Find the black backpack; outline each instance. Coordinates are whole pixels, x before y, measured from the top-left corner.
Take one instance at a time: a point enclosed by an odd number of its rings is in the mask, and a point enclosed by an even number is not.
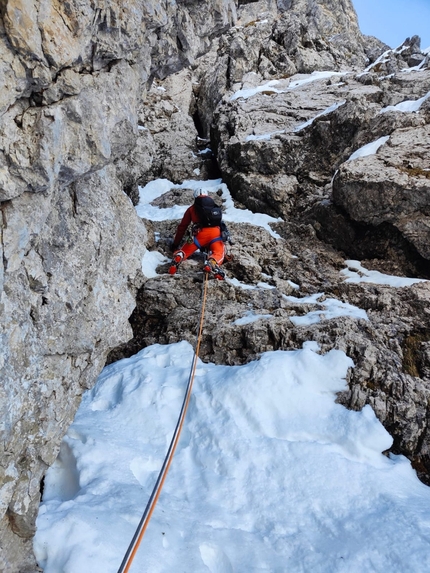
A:
[[[205,196],[199,196],[195,198],[194,204],[199,221],[202,227],[213,227],[221,225],[222,217],[222,208],[217,205],[211,197]]]

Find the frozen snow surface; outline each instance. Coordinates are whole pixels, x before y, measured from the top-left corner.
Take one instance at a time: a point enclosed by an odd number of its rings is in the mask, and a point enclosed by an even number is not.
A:
[[[327,108],[315,116],[304,123],[296,127],[294,131],[299,132],[313,123],[315,119],[329,114],[337,109],[346,103],[345,99],[344,101],[338,102]]]
[[[245,313],[241,318],[237,319],[232,323],[238,325],[243,325],[251,323],[261,319],[268,319],[272,317],[274,315],[270,314],[258,314],[251,310]]]
[[[142,273],[148,278],[153,278],[157,276],[156,268],[161,264],[168,261],[169,259],[157,251],[146,251],[144,256],[142,260]]]
[[[301,316],[291,316],[290,319],[293,324],[298,325],[309,325],[321,322],[323,320],[328,320],[345,316],[357,319],[369,320],[366,311],[348,303],[337,300],[339,299],[328,298],[321,300],[325,293],[314,293],[316,294],[301,298],[291,296],[283,295],[284,299],[294,304],[308,304],[319,305],[322,309],[313,311]]]
[[[418,112],[421,106],[430,96],[430,91],[424,96],[417,100],[412,100],[404,101],[396,105],[388,106],[382,109],[379,113],[385,113],[391,111],[396,111],[405,113],[410,112]]]
[[[346,161],[351,161],[358,158],[365,157],[371,155],[376,154],[379,148],[383,145],[389,140],[389,136],[384,136],[370,143],[365,145],[354,152]]]
[[[276,80],[272,80],[256,87],[250,88],[244,88],[237,91],[230,97],[230,102],[240,98],[243,99],[247,99],[259,93],[268,94],[284,93],[312,82],[328,79],[334,76],[343,76],[349,73],[348,71],[341,72],[327,71],[316,71],[310,74],[297,74],[285,81]]]
[[[430,569],[430,489],[419,482],[406,457],[381,455],[393,442],[368,405],[360,412],[349,411],[335,401],[337,392],[345,389],[347,371],[354,363],[339,349],[320,356],[317,342],[307,341],[302,349],[264,353],[259,361],[235,367],[198,363],[193,393],[178,449],[159,501],[130,572],[161,573],[427,573]],[[34,544],[36,558],[46,573],[116,573],[141,517],[160,470],[179,415],[194,353],[187,341],[169,345],[155,345],[104,369],[95,387],[83,396],[82,404],[63,441],[59,457],[47,473]],[[221,192],[225,220],[261,226],[281,241],[269,225],[280,219],[235,208],[228,188],[221,180],[172,182],[162,178],[140,188],[140,201],[136,209],[141,217],[157,221],[181,218],[187,206],[160,208],[150,203],[170,190],[203,188],[209,193]],[[317,293],[303,297],[283,296],[293,305],[317,305],[317,310],[289,318],[298,326],[344,316],[367,320],[367,312],[352,305]],[[347,268],[340,273],[346,282],[371,282],[395,287],[410,285],[420,280],[389,276],[365,269],[359,261],[346,261]],[[146,251],[141,268],[146,277],[157,276],[156,268],[167,259],[156,251]],[[270,320],[272,315],[250,310],[234,322],[239,326],[259,320]],[[233,287],[245,289],[274,289],[264,280],[253,286],[227,278]],[[356,157],[374,153],[389,138],[382,138],[356,152]],[[313,75],[300,81],[313,81]]]
[[[420,482],[405,457],[381,455],[393,442],[368,405],[360,412],[350,411],[335,402],[336,393],[346,387],[345,376],[353,361],[337,349],[320,356],[317,343],[308,341],[301,350],[264,353],[260,360],[239,367],[198,363],[192,398],[179,445],[161,495],[130,572],[161,573],[308,573],[422,573],[430,571],[430,489]],[[95,387],[84,395],[80,409],[63,442],[59,458],[47,473],[43,503],[39,513],[34,546],[37,558],[45,573],[116,573],[144,509],[168,447],[182,402],[193,354],[190,344],[183,342],[164,346],[155,345],[105,368]]]
[[[269,290],[277,288],[267,283],[261,281],[259,282],[255,285],[244,283],[235,278],[232,278],[226,277],[226,282],[238,288],[240,288],[246,290],[253,290],[264,289]]]
[[[256,135],[252,134],[247,136],[245,140],[246,141],[255,141],[270,140],[272,136],[285,133],[287,131],[283,130],[279,130],[273,132]]]
[[[360,262],[356,260],[346,260],[345,263],[348,267],[340,272],[342,277],[346,277],[344,282],[351,283],[370,283],[390,286],[395,288],[411,286],[416,283],[422,282],[426,282],[426,279],[409,278],[384,274],[377,271],[368,270],[362,266]]]

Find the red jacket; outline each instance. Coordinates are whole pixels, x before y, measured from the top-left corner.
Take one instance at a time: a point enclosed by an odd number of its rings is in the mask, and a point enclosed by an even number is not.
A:
[[[174,248],[178,247],[182,239],[188,228],[191,223],[198,223],[200,222],[195,209],[194,205],[191,205],[186,211],[181,221],[178,226],[177,231],[173,243]]]

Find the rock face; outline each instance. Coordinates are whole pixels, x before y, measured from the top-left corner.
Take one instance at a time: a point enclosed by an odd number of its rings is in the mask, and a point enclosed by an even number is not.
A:
[[[141,222],[131,204],[138,201],[137,185],[162,177],[181,184],[184,179],[224,178],[238,206],[282,218],[273,226],[280,238],[246,224],[232,224],[234,259],[226,263],[227,274],[256,288],[244,288],[235,282],[211,283],[201,358],[235,365],[251,359],[266,350],[295,347],[308,339],[318,340],[322,353],[334,347],[344,349],[356,362],[349,379],[350,390],[338,399],[353,409],[369,403],[394,437],[393,452],[408,454],[424,480],[430,475],[430,444],[427,416],[430,370],[429,282],[401,289],[378,285],[346,283],[340,274],[346,258],[359,259],[370,269],[429,278],[429,56],[422,53],[416,36],[395,51],[373,38],[361,36],[351,0],[171,1],[42,1],[6,0],[0,8],[0,187],[1,231],[0,300],[2,449],[0,453],[0,570],[9,573],[35,572],[31,543],[44,471],[55,460],[62,435],[72,420],[83,391],[91,386],[104,364],[155,342],[194,341],[201,282],[200,259],[185,262],[179,276],[143,277],[140,263],[146,247],[168,254],[168,239],[174,233],[176,222]],[[329,317],[333,305],[345,309],[351,304],[367,312],[367,318]],[[192,194],[168,192],[157,204],[190,203]],[[295,319],[310,312],[321,319],[305,325]],[[252,311],[258,320],[234,323]]]
[[[323,353],[333,348],[343,349],[354,361],[355,367],[349,374],[349,390],[339,395],[339,401],[348,407],[359,410],[368,403],[394,438],[392,453],[408,455],[422,480],[428,483],[430,465],[427,408],[429,389],[430,282],[422,282],[403,288],[395,288],[385,285],[346,282],[340,271],[346,268],[345,256],[318,238],[314,228],[308,222],[290,220],[271,225],[282,238],[274,239],[266,230],[243,224],[229,224],[235,243],[231,249],[234,259],[225,263],[226,275],[243,283],[210,281],[204,329],[200,355],[203,361],[232,364],[242,364],[269,350],[297,348],[306,340],[317,340]],[[138,294],[136,308],[130,320],[134,334],[133,340],[124,347],[117,349],[113,359],[133,354],[139,349],[153,343],[169,343],[184,339],[193,344],[195,340],[202,289],[202,258],[197,256],[192,260],[186,261],[173,278],[167,275],[168,264],[158,267],[159,277],[147,279]],[[157,232],[157,243],[153,238],[147,247],[169,255],[168,240],[176,227],[169,222],[153,222],[153,232]],[[362,263],[368,268],[399,274],[403,271],[392,260],[374,259]],[[349,305],[366,312],[366,317],[357,318]],[[176,202],[189,203],[189,195],[182,198],[170,197]],[[342,309],[339,315],[332,313],[333,305]],[[170,205],[167,195],[163,206]]]
[[[251,209],[285,217],[300,216],[312,222],[320,236],[354,258],[371,258],[381,255],[381,240],[375,236],[382,233],[386,238],[386,253],[393,241],[404,245],[395,255],[400,261],[408,253],[405,271],[428,275],[429,206],[428,163],[429,85],[430,75],[424,54],[418,70],[414,71],[407,67],[410,52],[417,49],[413,38],[397,51],[388,50],[363,72],[333,70],[317,73],[303,81],[299,75],[291,79],[265,83],[246,80],[226,95],[216,109],[213,126],[213,138],[220,169],[234,196]],[[382,145],[377,153],[364,151],[361,158],[359,150],[377,141]],[[374,240],[354,244],[365,229]],[[385,76],[388,70],[398,70],[393,77]]]
[[[38,506],[41,476],[57,455],[57,445],[74,415],[84,389],[91,386],[103,365],[109,349],[129,337],[129,328],[125,320],[134,307],[133,291],[140,284],[136,276],[145,235],[141,225],[136,220],[129,200],[122,192],[113,167],[108,167],[76,182],[68,188],[56,190],[49,195],[24,193],[12,202],[3,203],[3,259],[5,263],[2,304],[2,386],[1,391],[2,425],[2,511],[6,512],[2,534],[8,541],[11,555],[4,571],[13,570],[16,557],[14,550],[21,551],[17,541],[31,538]]]
[[[377,154],[343,164],[334,180],[333,189],[333,198],[336,204],[345,210],[353,220],[374,226],[385,224],[395,227],[405,239],[413,245],[421,257],[430,261],[430,166],[429,157],[430,125],[428,121],[430,108],[426,106],[413,129],[407,126],[392,131],[386,143]],[[426,73],[427,80],[430,80],[430,73]]]
[[[339,70],[355,67],[359,69],[364,68],[368,58],[381,53],[381,43],[375,40],[377,47],[372,43],[363,41],[353,7],[350,1],[340,2],[321,1],[315,2],[307,2],[299,0],[289,1],[264,1],[248,3],[241,7],[237,25],[220,39],[217,49],[217,58],[211,62],[210,74],[202,73],[199,110],[203,127],[208,135],[211,126],[213,110],[228,90],[236,91],[242,86],[256,85],[263,80],[287,78],[296,73],[309,73],[318,70]]]
[[[287,46],[296,46],[290,65],[283,51],[289,72],[281,71],[272,51],[271,68],[261,55],[285,22],[301,15],[271,2],[246,3],[239,8],[237,25],[220,38],[215,47],[193,72],[195,102],[191,105],[203,136],[211,132],[211,146],[219,171],[239,206],[284,219],[273,227],[283,239],[276,240],[265,231],[243,225],[232,225],[234,260],[226,263],[227,274],[254,288],[242,288],[235,283],[211,283],[201,355],[204,360],[237,364],[255,358],[261,351],[296,347],[309,338],[318,341],[323,351],[339,347],[355,360],[349,379],[350,390],[338,397],[348,407],[360,409],[368,402],[395,439],[391,452],[408,455],[423,480],[429,484],[430,466],[427,409],[429,386],[429,282],[397,289],[387,285],[346,283],[340,271],[346,267],[345,259],[361,259],[365,267],[394,275],[430,278],[428,222],[428,56],[420,52],[418,37],[411,38],[395,51],[373,39],[359,36],[354,21],[335,16],[341,33],[347,34],[355,52],[335,52],[330,42],[309,68],[303,65],[303,53],[312,58],[297,38]],[[194,341],[201,288],[200,259],[184,263],[182,272],[173,278],[164,275],[146,280],[137,297],[137,306],[132,316],[133,341],[112,353],[111,360],[126,355],[155,342]],[[147,246],[169,255],[168,238],[175,232],[174,222],[154,222],[152,231],[158,234]],[[352,305],[366,311],[366,320],[345,316],[333,318],[329,310],[333,300],[336,305]],[[183,154],[181,162],[170,166],[172,181],[182,180],[185,172],[195,168],[194,160]],[[157,200],[164,205],[191,202],[191,192],[182,197],[174,193]],[[323,319],[312,324],[301,324],[300,318],[310,313]],[[320,14],[329,6],[321,1],[312,13]],[[240,322],[250,312],[262,318]],[[142,182],[161,175],[148,171]],[[336,5],[348,15],[348,6]]]
[[[254,300],[263,295],[246,292],[258,314],[274,313],[270,321],[248,324],[233,335],[241,350],[232,343],[220,359],[217,341],[223,338],[214,325],[208,346],[210,359],[241,361],[270,348],[287,348],[311,337],[323,346],[343,348],[356,362],[350,377],[350,392],[338,398],[348,407],[359,408],[368,402],[394,437],[393,452],[409,455],[422,479],[429,484],[430,466],[427,410],[429,379],[428,345],[429,339],[428,282],[398,290],[372,285],[348,285],[338,277],[345,259],[363,259],[365,266],[397,275],[430,278],[429,233],[429,88],[430,84],[429,57],[420,52],[419,38],[413,37],[394,51],[365,38],[361,50],[356,48],[353,58],[343,54],[329,64],[327,58],[310,68],[303,67],[300,54],[295,62],[295,71],[315,73],[284,78],[278,74],[274,83],[262,70],[247,71],[239,82],[229,83],[212,116],[212,144],[222,176],[234,197],[247,208],[285,219],[278,229],[285,242],[276,248],[259,238],[264,245],[262,251],[250,234],[247,238],[252,245],[252,268],[256,275],[233,267],[233,273],[255,283],[267,274],[278,292],[271,292],[270,304]],[[320,292],[365,309],[370,320],[362,323],[343,318],[306,328],[284,318],[293,311],[281,295],[289,295],[288,278],[300,285],[301,296]],[[209,86],[217,74],[212,74],[201,82],[203,87]],[[210,101],[210,89],[202,90],[202,102]],[[364,66],[359,54],[366,54],[372,60]],[[299,307],[312,312],[322,306]],[[299,259],[289,260],[287,252],[296,255]],[[258,51],[258,42],[254,39],[253,49]]]
[[[73,418],[83,390],[91,386],[103,366],[109,350],[132,336],[127,320],[135,305],[134,293],[141,282],[140,267],[146,241],[146,231],[123,191],[130,184],[125,157],[136,151],[141,134],[138,128],[142,99],[154,77],[164,77],[187,66],[208,49],[212,38],[228,28],[236,18],[236,3],[229,0],[213,0],[209,2],[156,2],[74,1],[68,2],[7,0],[0,7],[0,118],[0,207],[1,211],[0,330],[2,352],[0,357],[1,399],[0,505],[1,571],[7,573],[35,571],[31,542],[44,471],[56,457],[61,438]],[[144,163],[151,164],[151,156],[143,149]]]

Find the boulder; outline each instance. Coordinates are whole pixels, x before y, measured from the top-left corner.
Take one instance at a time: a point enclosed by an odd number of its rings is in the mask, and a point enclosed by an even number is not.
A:
[[[377,226],[388,223],[398,229],[404,238],[413,245],[423,258],[430,260],[430,168],[429,155],[430,125],[427,124],[419,127],[399,129],[392,132],[385,144],[374,154],[348,161],[341,166],[333,181],[333,199],[336,204],[346,211],[352,220]]]

